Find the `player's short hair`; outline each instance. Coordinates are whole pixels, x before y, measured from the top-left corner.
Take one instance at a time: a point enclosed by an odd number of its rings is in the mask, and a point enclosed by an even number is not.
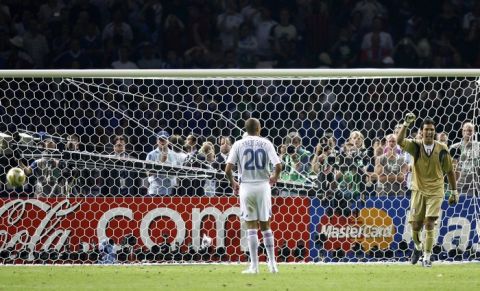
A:
[[[425,118],[421,124],[421,127],[420,127],[423,131],[424,126],[427,125],[433,125],[435,127],[436,125],[433,119],[429,118]]]
[[[250,135],[256,135],[258,131],[259,131],[261,126],[260,121],[256,118],[250,118],[245,122],[245,126],[246,132]]]

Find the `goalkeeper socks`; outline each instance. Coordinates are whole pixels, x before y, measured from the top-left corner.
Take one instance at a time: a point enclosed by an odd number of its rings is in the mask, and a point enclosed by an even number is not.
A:
[[[270,264],[275,265],[276,263],[275,253],[274,248],[274,238],[273,233],[270,228],[269,230],[262,231],[263,239],[264,244],[266,249],[267,254]]]
[[[424,255],[424,260],[430,261],[431,259],[431,252],[425,252]]]
[[[249,251],[250,255],[251,263],[251,268],[256,269],[258,269],[258,242],[257,229],[248,229],[247,231],[247,235]]]
[[[416,251],[417,250],[421,250],[420,232],[421,231],[412,231],[412,239],[414,243]]]
[[[425,253],[431,254],[433,246],[434,238],[434,230],[426,230],[425,247]]]

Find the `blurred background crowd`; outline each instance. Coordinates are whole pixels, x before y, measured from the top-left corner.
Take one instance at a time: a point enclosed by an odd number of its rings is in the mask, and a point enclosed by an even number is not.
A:
[[[480,65],[480,3],[473,0],[441,0],[437,1],[387,0],[196,0],[55,0],[32,1],[0,0],[0,69],[59,68],[65,69],[104,68],[124,69],[227,68],[331,68],[379,67],[418,68],[474,68]]]

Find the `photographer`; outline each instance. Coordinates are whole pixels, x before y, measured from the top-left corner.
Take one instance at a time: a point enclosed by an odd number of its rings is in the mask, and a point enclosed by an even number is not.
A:
[[[280,157],[284,165],[281,177],[282,180],[287,181],[304,182],[310,171],[310,159],[311,153],[302,147],[302,141],[301,137],[298,132],[290,132],[285,139],[284,144],[280,148]]]
[[[335,175],[336,157],[336,153],[334,149],[322,140],[316,147],[315,153],[312,159],[311,164],[312,174],[316,175],[322,191],[326,191],[335,187],[331,184],[335,183]]]
[[[369,154],[368,156],[368,151],[365,146],[365,142],[364,135],[359,131],[352,131],[348,140],[347,143],[351,144],[351,145],[348,150],[349,150],[350,154],[352,157],[356,157],[357,161],[359,159],[361,159],[364,166],[368,164]],[[343,152],[345,153],[345,147]]]
[[[80,196],[82,193],[82,188],[86,185],[85,181],[87,176],[86,172],[79,169],[70,167],[67,164],[67,168],[62,169],[63,176],[65,179],[65,194],[68,196],[72,195],[73,196]],[[80,147],[80,137],[76,134],[72,134],[67,137],[67,142],[65,146],[65,150],[72,151],[79,151]]]
[[[357,200],[365,189],[364,176],[364,170],[365,162],[363,156],[359,154],[355,147],[351,142],[347,142],[344,146],[342,153],[338,156],[338,170],[336,174],[336,180],[338,183],[338,187],[342,197],[348,200],[351,199]]]
[[[387,145],[385,148],[385,153],[379,157],[379,161],[375,168],[375,172],[371,174],[371,175],[374,180],[378,180],[377,189],[377,195],[404,195],[405,191],[403,184],[408,170],[408,166],[403,155],[399,155],[397,151],[397,142],[396,135],[391,134],[386,137]]]
[[[67,183],[67,179],[72,176],[72,172],[66,166],[64,162],[54,158],[44,157],[36,160],[27,167],[20,161],[20,167],[24,169],[25,174],[28,176],[33,174],[36,178],[35,187],[35,197],[45,197],[62,196],[66,195],[67,187],[65,187]],[[56,144],[52,139],[48,139],[41,142],[40,146],[44,148],[46,153],[50,150],[56,150]]]

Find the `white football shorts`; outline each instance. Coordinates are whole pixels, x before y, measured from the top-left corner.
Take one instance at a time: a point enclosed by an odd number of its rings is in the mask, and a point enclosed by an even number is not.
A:
[[[239,192],[240,200],[241,218],[247,221],[268,221],[271,216],[272,201],[271,203],[271,188],[269,182],[241,183]]]

